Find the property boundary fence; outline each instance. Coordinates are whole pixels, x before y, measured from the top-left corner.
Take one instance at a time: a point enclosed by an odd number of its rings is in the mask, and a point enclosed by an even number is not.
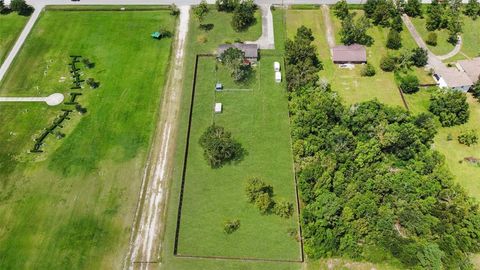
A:
[[[295,171],[294,168],[294,180],[296,196],[298,223],[298,231],[300,240],[301,252],[301,260],[295,260],[272,259],[264,258],[242,257],[212,256],[202,256],[183,254],[178,253],[178,245],[180,233],[181,218],[182,212],[185,183],[189,146],[193,112],[193,108],[195,100],[195,95],[197,79],[198,64],[200,57],[214,57],[214,54],[197,54],[195,57],[194,72],[192,86],[190,106],[188,120],[187,133],[184,154],[181,183],[178,206],[177,219],[175,233],[174,247],[173,250],[174,256],[182,258],[199,259],[233,260],[240,261],[254,261],[273,262],[296,263],[304,263],[303,239],[300,221],[300,206],[297,182]]]

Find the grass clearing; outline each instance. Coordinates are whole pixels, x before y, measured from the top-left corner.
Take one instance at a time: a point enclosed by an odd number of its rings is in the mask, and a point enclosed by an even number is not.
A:
[[[1,65],[7,56],[11,48],[14,44],[17,38],[21,32],[29,17],[19,15],[13,12],[7,14],[0,14],[0,64]]]
[[[0,193],[2,224],[0,228],[0,269],[119,269],[127,250],[131,226],[145,161],[155,125],[171,49],[171,39],[157,41],[150,38],[150,33],[161,25],[173,31],[175,19],[166,11],[119,12],[87,11],[77,12],[47,11],[42,14],[0,87],[0,95],[28,96],[47,95],[54,92],[69,93],[71,84],[68,64],[70,54],[81,55],[96,63],[93,70],[82,68],[83,78],[92,77],[101,83],[98,90],[83,89],[78,101],[89,110],[85,116],[79,116],[76,112],[64,125],[65,139],[57,140],[53,135],[47,139],[43,154],[35,155],[25,153],[33,144],[32,137],[50,124],[63,106],[51,107],[41,104],[0,104],[0,111],[3,121],[0,134],[1,140],[5,142],[0,150],[0,172],[2,188]]]
[[[480,145],[474,145],[470,147],[458,143],[457,136],[463,131],[474,129],[480,132],[478,125],[480,122],[480,104],[471,94],[467,94],[467,100],[469,104],[470,112],[470,120],[465,124],[452,127],[439,127],[437,136],[435,138],[435,142],[433,147],[443,154],[446,159],[446,163],[450,171],[454,176],[456,181],[465,188],[467,192],[478,200],[480,200],[480,167],[463,161],[465,157],[472,157],[480,158]],[[430,94],[435,89],[427,90],[422,90],[414,95],[406,95],[408,104],[414,113],[427,112],[430,101]],[[447,140],[448,135],[452,135],[452,140]]]
[[[275,84],[274,79],[273,61],[281,61],[281,58],[264,56],[255,69],[254,79],[245,84],[234,83],[226,69],[213,58],[200,58],[199,62],[188,157],[181,221],[178,253],[184,255],[237,257],[288,260],[300,260],[299,243],[292,237],[288,235],[288,230],[297,228],[297,214],[286,220],[274,215],[261,215],[253,205],[247,202],[244,189],[246,180],[252,177],[259,177],[274,187],[275,199],[283,198],[295,204],[295,192],[286,91],[283,84]],[[232,132],[233,137],[240,141],[247,153],[243,160],[217,169],[211,169],[203,157],[203,151],[198,142],[201,135],[213,122]],[[228,219],[239,219],[241,223],[240,229],[231,235],[226,235],[223,231],[223,222]],[[213,104],[220,101],[223,105],[223,113],[213,115]],[[217,81],[223,82],[225,88],[236,89],[217,92],[213,88]]]
[[[427,45],[427,46],[431,52],[437,55],[443,55],[448,53],[454,49],[454,45],[448,42],[448,36],[449,38],[448,30],[444,29],[434,31],[437,35],[437,45],[435,46]],[[420,35],[425,42],[428,36],[429,32],[426,28],[426,18],[414,17],[416,18],[410,18],[417,31]]]

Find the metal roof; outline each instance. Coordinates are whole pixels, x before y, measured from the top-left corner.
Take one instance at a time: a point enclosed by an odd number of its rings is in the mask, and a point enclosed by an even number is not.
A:
[[[334,62],[366,62],[367,60],[367,56],[365,47],[363,45],[355,44],[354,44],[346,46],[344,45],[339,45],[332,48],[332,58]]]
[[[235,44],[223,44],[218,46],[217,53],[218,55],[222,54],[224,51],[230,48],[236,48],[241,50],[245,53],[245,57],[248,58],[258,58],[258,46],[259,45],[255,44],[233,43]]]

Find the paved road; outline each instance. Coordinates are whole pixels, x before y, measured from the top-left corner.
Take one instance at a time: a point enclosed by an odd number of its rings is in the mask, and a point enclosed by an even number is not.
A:
[[[444,55],[437,56],[440,60],[444,60],[452,57],[459,53],[463,44],[462,37],[460,36],[458,36],[458,41],[453,50],[448,53]]]

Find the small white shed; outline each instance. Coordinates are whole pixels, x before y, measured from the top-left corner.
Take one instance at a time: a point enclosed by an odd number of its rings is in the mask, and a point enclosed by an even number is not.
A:
[[[276,72],[280,71],[280,63],[278,62],[274,62],[274,71]]]
[[[275,73],[275,80],[278,84],[279,83],[282,81],[282,77],[281,72],[277,71]]]
[[[215,103],[214,109],[215,113],[221,113],[222,111],[222,103]]]

